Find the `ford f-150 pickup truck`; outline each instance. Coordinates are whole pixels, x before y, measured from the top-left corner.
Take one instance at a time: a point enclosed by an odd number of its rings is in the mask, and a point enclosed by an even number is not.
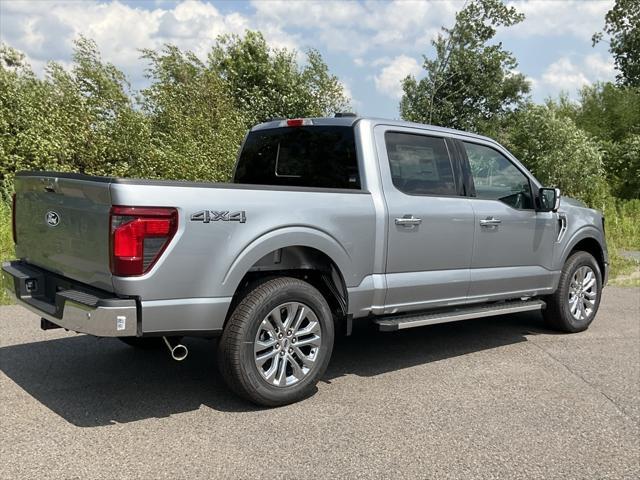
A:
[[[244,139],[231,184],[95,177],[53,172],[22,172],[16,176],[13,225],[18,260],[2,264],[4,280],[20,304],[42,316],[43,329],[60,327],[77,332],[120,339],[133,346],[166,343],[175,360],[185,358],[188,349],[179,340],[185,336],[218,337],[218,365],[231,390],[256,403],[271,406],[295,402],[313,393],[330,360],[335,334],[350,334],[354,319],[371,322],[384,332],[445,322],[539,310],[551,326],[566,332],[584,331],[595,317],[607,277],[608,259],[602,214],[541,185],[505,148],[489,138],[454,130],[404,122],[341,115],[336,118],[276,119],[253,127]]]

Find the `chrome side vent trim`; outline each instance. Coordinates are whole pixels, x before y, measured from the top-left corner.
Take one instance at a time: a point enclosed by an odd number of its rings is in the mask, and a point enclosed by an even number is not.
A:
[[[559,213],[558,216],[559,229],[558,234],[556,241],[558,243],[560,243],[566,233],[567,229],[567,219],[566,214],[562,213]]]

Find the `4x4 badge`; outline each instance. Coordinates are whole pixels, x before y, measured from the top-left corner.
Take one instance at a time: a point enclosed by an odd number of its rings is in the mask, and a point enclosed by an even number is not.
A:
[[[208,223],[218,221],[233,222],[246,223],[246,215],[245,211],[236,211],[232,212],[228,211],[220,211],[205,210],[194,213],[190,216],[191,221],[200,221],[204,223]]]

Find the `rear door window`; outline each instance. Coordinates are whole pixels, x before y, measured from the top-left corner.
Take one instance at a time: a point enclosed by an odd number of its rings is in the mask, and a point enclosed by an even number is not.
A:
[[[360,189],[361,185],[358,166],[353,128],[344,126],[303,126],[301,127],[287,127],[253,131],[248,135],[239,158],[233,183],[348,189]]]
[[[393,183],[396,188],[405,193],[415,195],[457,195],[455,180],[452,163],[444,138],[422,135],[397,132],[386,132],[385,141]]]

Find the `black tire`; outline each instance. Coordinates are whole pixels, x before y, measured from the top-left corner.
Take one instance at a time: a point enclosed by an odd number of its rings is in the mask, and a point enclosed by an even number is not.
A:
[[[234,310],[226,325],[219,341],[218,356],[218,363],[220,371],[230,389],[240,396],[256,404],[271,407],[290,404],[308,397],[316,391],[315,386],[325,371],[332,353],[334,337],[334,324],[330,308],[322,294],[310,284],[295,278],[279,277],[258,284],[250,288]],[[277,386],[267,380],[259,370],[255,356],[254,347],[259,330],[264,330],[264,321],[274,311],[280,311],[277,307],[293,302],[298,303],[312,311],[319,323],[321,343],[313,352],[315,361],[303,378],[288,386]],[[289,366],[285,363],[284,370],[285,381],[295,357],[281,351],[275,355],[286,355]],[[275,356],[266,363],[277,369],[278,363],[285,361]],[[277,348],[281,348],[280,340],[274,337],[267,340],[277,342]],[[283,343],[289,353],[293,351],[288,346]],[[275,351],[275,346],[269,350]],[[305,319],[300,325],[305,324]],[[270,362],[276,362],[275,366]]]
[[[163,341],[162,337],[118,337],[119,340],[128,345],[135,348],[143,350],[152,350],[162,348],[167,348]],[[172,337],[168,337],[172,345],[179,344],[183,337],[181,336],[174,336]]]
[[[583,251],[577,251],[568,258],[562,270],[558,287],[555,293],[546,298],[547,306],[543,313],[546,323],[552,328],[563,332],[574,333],[586,330],[594,319],[598,309],[602,294],[602,275],[598,263],[592,255]],[[596,295],[593,308],[582,318],[576,318],[571,312],[571,307],[569,301],[573,277],[582,267],[588,267],[595,275],[595,288]]]

